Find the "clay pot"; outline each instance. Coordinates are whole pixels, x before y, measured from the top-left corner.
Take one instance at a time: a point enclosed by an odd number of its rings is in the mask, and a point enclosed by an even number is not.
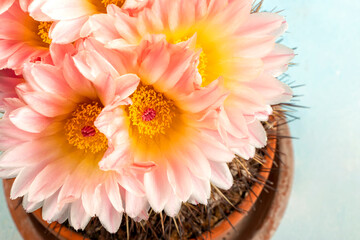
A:
[[[7,180],[3,180],[3,185],[6,199],[12,218],[22,237],[26,240],[59,240],[90,240],[87,238],[56,222],[50,224],[42,219],[42,213],[40,208],[32,213],[26,213],[21,204],[22,199],[11,200],[10,195],[11,187],[15,179],[9,179]]]
[[[203,233],[204,239],[223,240],[235,240],[239,239],[246,240],[267,240],[271,238],[278,226],[283,215],[290,195],[293,175],[293,152],[291,139],[287,138],[281,138],[279,139],[269,139],[268,144],[268,156],[266,156],[266,162],[261,168],[265,171],[260,171],[260,175],[262,179],[266,179],[273,184],[270,186],[276,190],[263,191],[264,185],[260,183],[255,183],[252,187],[252,189],[238,207],[247,213],[234,212],[228,217],[234,228],[225,219],[214,227],[211,233]],[[59,239],[64,240],[68,239],[75,240],[89,240],[79,234],[57,223],[48,224],[41,217],[41,208],[31,214],[27,214],[19,204],[19,200],[10,200],[9,196],[11,187],[13,180],[4,180],[3,183],[8,206],[13,219],[20,233],[25,240],[42,239]],[[287,125],[282,125],[277,130],[279,135],[284,136],[291,136]],[[277,166],[272,168],[273,164]]]
[[[284,138],[280,137],[277,141],[274,139],[269,140],[268,145],[269,156],[266,157],[267,163],[262,167],[265,169],[271,169],[271,172],[260,173],[263,179],[268,179],[270,186],[276,190],[263,191],[263,184],[255,183],[247,196],[238,207],[246,211],[246,213],[233,212],[228,218],[231,224],[224,220],[214,227],[212,231],[203,235],[205,239],[220,240],[267,240],[272,237],[280,223],[285,211],[291,191],[293,176],[293,170],[294,164],[292,142],[290,138]],[[281,125],[278,129],[278,135],[283,136],[290,136],[290,132],[287,125]],[[276,152],[269,150],[271,149],[276,149]],[[272,164],[276,166],[271,168]]]
[[[26,240],[34,239],[39,240],[46,239],[50,240],[54,240],[58,239],[52,234],[40,223],[30,214],[26,213],[21,205],[22,199],[10,200],[10,191],[14,180],[10,179],[11,180],[3,180],[3,186],[8,207],[11,214],[13,220],[22,237]]]

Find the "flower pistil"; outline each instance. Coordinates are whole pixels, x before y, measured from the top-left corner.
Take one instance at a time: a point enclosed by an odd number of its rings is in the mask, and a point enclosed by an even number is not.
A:
[[[166,129],[170,128],[173,119],[175,115],[175,106],[172,100],[166,98],[163,94],[156,91],[150,86],[143,86],[138,87],[131,97],[133,104],[128,107],[129,117],[133,126],[136,126],[138,131],[140,135],[146,135],[151,138],[155,135],[160,133],[165,134]]]
[[[78,105],[77,109],[72,113],[72,118],[68,119],[65,125],[65,130],[68,142],[72,145],[86,152],[98,153],[98,152],[106,150],[108,146],[108,142],[106,136],[99,131],[94,125],[94,122],[100,113],[102,109],[99,103],[94,101],[90,103],[85,103]]]

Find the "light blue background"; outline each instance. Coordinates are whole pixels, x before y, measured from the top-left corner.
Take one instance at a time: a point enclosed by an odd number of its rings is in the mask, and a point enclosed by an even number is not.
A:
[[[274,6],[278,6],[277,10],[286,9],[282,13],[286,18],[289,24],[289,30],[285,37],[285,44],[292,47],[297,47],[298,56],[294,59],[299,65],[290,69],[289,74],[296,82],[306,84],[304,88],[296,89],[296,94],[305,94],[301,99],[301,104],[312,107],[308,110],[300,110],[299,115],[302,119],[290,125],[293,136],[299,137],[299,140],[293,141],[295,154],[295,176],[292,194],[285,216],[273,239],[278,240],[323,240],[352,240],[360,239],[360,133],[359,125],[360,121],[360,2],[351,0],[265,0],[265,9],[270,9]]]
[[[290,124],[292,134],[300,139],[294,141],[295,159],[295,176],[292,194],[285,216],[273,239],[278,240],[326,240],[353,240],[360,239],[360,132],[359,128],[360,120],[360,3],[355,0],[265,0],[264,9],[269,10],[275,8],[279,10],[285,9],[282,13],[286,18],[290,26],[284,42],[288,46],[298,48],[295,60],[299,65],[288,70],[291,78],[300,84],[305,83],[305,87],[296,89],[296,94],[305,94],[301,99],[301,104],[312,108],[307,110],[301,110],[298,114],[302,120]],[[5,236],[8,240],[21,238],[11,220],[6,205],[4,196],[0,193],[0,219],[1,223],[0,236]]]

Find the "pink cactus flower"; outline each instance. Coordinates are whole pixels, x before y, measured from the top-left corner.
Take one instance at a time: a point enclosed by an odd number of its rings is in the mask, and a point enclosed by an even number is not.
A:
[[[116,8],[123,12],[132,16],[136,15],[146,7],[151,6],[152,0],[33,0],[32,4],[29,7],[30,14],[36,19],[40,21],[49,20],[55,21],[56,23],[50,32],[50,36],[54,43],[58,43],[62,44],[66,43],[70,43],[78,39],[87,35],[91,25],[87,25],[86,23],[89,17],[93,15],[103,15],[108,11],[112,12],[114,8]]]
[[[143,10],[136,19],[116,9],[106,15],[92,16],[89,21],[92,27],[92,36],[110,48],[132,47],[138,45],[146,34],[165,34],[167,41],[180,44],[188,40],[192,40],[191,49],[201,52],[198,61],[198,71],[201,76],[201,86],[207,86],[220,77],[224,78],[221,85],[230,92],[220,116],[218,133],[213,130],[213,134],[220,134],[225,144],[242,157],[247,158],[254,156],[255,148],[263,147],[267,141],[265,132],[260,121],[266,121],[272,110],[270,105],[290,100],[292,96],[292,92],[290,88],[275,78],[287,69],[288,64],[294,55],[293,50],[274,42],[288,27],[284,18],[274,13],[251,13],[252,0],[176,0],[172,1],[164,0],[154,0],[153,5]]]
[[[71,225],[76,229],[84,229],[91,217],[97,216],[105,228],[112,233],[116,232],[121,224],[123,212],[136,219],[146,219],[149,205],[146,200],[143,179],[144,173],[151,170],[153,164],[134,163],[129,159],[122,159],[121,168],[105,171],[100,169],[99,164],[109,150],[108,139],[94,124],[99,115],[106,109],[118,102],[126,106],[129,102],[128,97],[136,90],[140,80],[136,75],[132,74],[123,75],[114,80],[110,74],[99,75],[96,79],[88,79],[81,74],[75,64],[72,56],[74,49],[67,53],[58,51],[53,51],[63,55],[53,56],[55,63],[62,62],[55,66],[42,63],[25,63],[23,71],[24,79],[13,76],[5,72],[0,76],[0,108],[6,113],[0,121],[0,150],[4,151],[0,157],[0,178],[16,178],[11,190],[11,198],[24,197],[23,202],[24,208],[30,212],[42,206],[43,217],[47,222],[57,221],[62,222],[68,219]],[[82,50],[81,54],[88,54]]]
[[[140,84],[130,98],[131,104],[127,105],[120,101],[116,101],[105,107],[95,122],[95,126],[109,139],[109,144],[114,152],[109,152],[100,163],[100,167],[105,170],[122,168],[124,160],[131,159],[136,163],[154,163],[157,167],[152,171],[144,174],[144,183],[146,195],[151,207],[156,211],[164,210],[170,216],[175,216],[180,209],[182,202],[202,203],[206,204],[210,194],[210,183],[224,189],[231,188],[233,181],[232,176],[226,163],[232,161],[234,155],[217,137],[207,134],[208,130],[216,129],[217,120],[221,106],[227,95],[220,87],[217,80],[205,87],[198,87],[199,77],[197,73],[196,64],[199,53],[194,52],[185,45],[181,46],[170,44],[165,40],[163,35],[152,35],[145,39],[132,51],[119,51],[106,49],[100,43],[90,39],[84,42],[84,48],[93,54],[79,54],[73,57],[79,70],[89,78],[95,79],[103,72],[110,72],[115,80],[125,74],[134,73],[140,77]],[[109,86],[107,96],[113,96],[114,87]],[[124,81],[123,87],[129,85]],[[109,84],[104,81],[104,86]]]
[[[51,63],[51,58],[49,52],[49,48],[51,41],[48,35],[48,32],[53,22],[39,22],[30,17],[28,12],[22,8],[17,0],[7,11],[0,15],[0,20],[2,23],[0,29],[0,69],[9,68],[14,70],[20,75],[24,63],[31,61],[33,62],[40,61],[47,63]]]

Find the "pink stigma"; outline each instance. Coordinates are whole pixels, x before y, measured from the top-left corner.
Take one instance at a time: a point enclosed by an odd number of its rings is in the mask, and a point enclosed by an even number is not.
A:
[[[150,121],[154,119],[156,115],[156,111],[154,109],[150,108],[149,108],[145,110],[142,115],[142,120],[145,121]]]
[[[91,137],[95,135],[96,134],[96,130],[92,127],[90,126],[86,126],[82,128],[81,131],[81,132],[84,137]]]

